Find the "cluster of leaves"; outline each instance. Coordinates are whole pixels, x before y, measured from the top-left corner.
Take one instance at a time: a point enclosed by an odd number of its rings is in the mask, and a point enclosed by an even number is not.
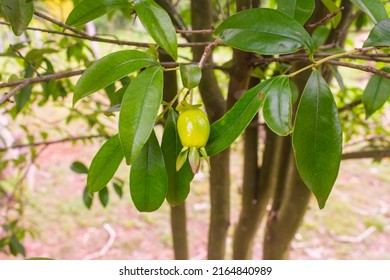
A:
[[[334,55],[319,61],[314,60],[317,43],[307,32],[303,26],[314,10],[314,1],[279,1],[278,10],[264,8],[247,10],[236,14],[223,21],[214,32],[227,46],[261,55],[282,55],[304,50],[312,64],[305,70],[312,69],[312,73],[299,100],[297,112],[293,121],[293,92],[290,79],[302,71],[273,77],[248,90],[221,119],[212,124],[209,141],[205,147],[208,155],[212,156],[229,147],[242,132],[261,108],[267,125],[276,133],[284,136],[292,134],[293,144],[298,170],[304,182],[316,197],[320,208],[324,207],[338,173],[342,150],[342,132],[337,107],[328,84],[315,68],[325,62],[359,50]],[[176,128],[177,114],[170,109],[160,146],[154,128],[161,116],[160,111],[164,86],[163,68],[155,55],[136,50],[123,50],[105,56],[90,66],[78,81],[74,91],[73,104],[101,89],[108,91],[116,81],[122,81],[122,88],[112,94],[116,106],[111,112],[120,107],[118,133],[103,145],[94,158],[88,171],[87,186],[88,193],[102,192],[113,177],[123,158],[130,167],[130,192],[135,205],[139,211],[153,211],[159,208],[166,198],[173,205],[182,203],[188,194],[193,174],[185,167],[176,173],[175,162],[181,147]],[[133,1],[119,0],[106,1],[84,0],[74,7],[67,20],[68,25],[78,26],[116,9],[126,7],[133,9],[148,33],[162,49],[174,59],[178,59],[176,31],[168,14],[152,0],[137,0]],[[375,24],[363,46],[364,48],[390,47],[390,20],[380,0],[353,0],[354,4],[371,18]],[[389,100],[388,80],[374,75],[362,96],[368,117]],[[14,9],[7,10],[3,0],[3,7],[16,35],[20,34],[27,27],[32,3],[18,0],[27,6],[19,6],[25,15],[24,20],[15,20]],[[198,84],[200,69],[192,67],[182,71],[183,86],[190,89]],[[329,10],[334,13],[338,8],[332,0],[322,0]],[[131,73],[138,73],[130,83],[123,82]],[[341,18],[339,13],[331,22],[336,27]]]

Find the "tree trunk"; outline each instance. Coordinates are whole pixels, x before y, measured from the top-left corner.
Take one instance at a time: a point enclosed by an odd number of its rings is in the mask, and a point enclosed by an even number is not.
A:
[[[189,256],[188,251],[187,233],[186,220],[186,207],[184,202],[182,205],[171,207],[171,212],[170,216],[174,253],[174,258],[177,260],[187,260]],[[177,81],[177,76],[176,71],[164,71],[164,86],[163,93],[164,101],[169,102],[176,96],[178,90]],[[161,62],[168,62],[173,61],[169,55],[164,52],[163,51],[160,55]],[[174,103],[174,107],[176,106]]]
[[[211,205],[208,244],[208,259],[224,259],[225,257],[227,231],[230,223],[230,183],[229,160],[229,148],[215,156],[211,157],[210,186],[210,201]],[[202,79],[199,85],[199,90],[211,123],[222,117],[226,109],[226,103],[218,86],[216,77],[212,69],[202,69]],[[212,25],[212,0],[191,0],[191,17],[193,29],[209,29]],[[212,41],[212,34],[193,34],[192,38],[194,42]],[[203,54],[205,48],[193,48],[193,57],[194,61],[199,61]],[[212,57],[211,54],[206,63],[212,63]]]
[[[185,203],[171,208],[171,225],[173,242],[174,252],[174,256],[176,260],[188,260],[189,256],[188,249],[187,235],[186,214],[186,204]]]
[[[263,256],[264,259],[287,259],[290,244],[296,233],[303,219],[310,201],[311,193],[303,183],[297,171],[293,153],[291,146],[290,147],[288,159],[289,160],[287,172],[283,177],[287,178],[284,182],[280,182],[274,197],[274,202],[268,219],[264,241]],[[343,0],[342,4],[345,8],[343,12],[343,18],[338,27],[329,34],[328,43],[334,43],[341,47],[344,43],[346,34],[343,30],[347,29],[352,22],[351,15],[352,9],[352,5],[349,1]],[[302,92],[310,74],[310,71],[306,71],[295,77],[295,81],[298,87],[300,92]],[[313,23],[323,17],[327,10],[320,1],[316,1],[316,10],[311,20]],[[332,77],[328,72],[323,77],[329,82]],[[304,65],[296,65],[295,67],[301,67]]]

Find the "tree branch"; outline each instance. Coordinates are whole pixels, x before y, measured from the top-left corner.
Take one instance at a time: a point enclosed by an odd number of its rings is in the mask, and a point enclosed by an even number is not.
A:
[[[76,29],[62,22],[56,20],[38,11],[35,11],[34,14],[39,17],[67,30],[72,32],[75,34],[64,32],[48,30],[37,28],[27,28],[27,30],[31,30],[50,33],[57,34],[65,36],[73,37],[87,40],[118,45],[136,46],[137,47],[149,48],[151,46],[158,46],[154,43],[147,43],[127,41],[122,40],[110,39],[100,37],[96,36],[91,36],[86,33]],[[182,43],[178,44],[178,47],[186,47],[203,46],[207,45],[212,42],[202,42],[194,43]],[[4,22],[0,24],[7,25]]]
[[[52,74],[44,76],[31,78],[20,81],[5,83],[0,84],[0,88],[4,88],[11,87],[17,86],[16,87],[4,95],[0,100],[0,105],[1,105],[7,102],[10,98],[16,94],[22,89],[30,84],[37,83],[45,82],[53,80],[56,80],[69,77],[81,75],[85,70],[74,70],[70,71],[67,71],[54,74]]]
[[[221,41],[222,40],[218,38],[213,42],[206,46],[203,54],[198,64],[199,68],[203,68],[205,65],[209,56],[216,45],[217,46]]]
[[[46,141],[38,142],[23,144],[16,144],[9,147],[0,147],[0,152],[9,151],[7,150],[16,149],[20,149],[28,147],[46,146],[56,144],[68,142],[78,141],[99,138],[109,138],[109,136],[107,135],[100,134],[96,135],[81,136],[73,137],[69,137],[61,139],[55,140]]]
[[[40,12],[36,10],[35,9],[34,14],[36,16],[52,23],[58,26],[70,31],[83,37],[90,37],[88,34],[70,26],[62,22],[52,18],[51,17]]]
[[[40,78],[41,75],[37,70],[30,62],[30,61],[27,60],[26,57],[25,57],[20,53],[22,52],[19,52],[17,48],[15,48],[11,43],[10,46],[18,56],[24,60],[31,68]]]
[[[332,60],[330,60],[325,63],[330,64],[345,67],[351,68],[359,70],[366,72],[368,72],[390,79],[390,73],[382,71],[371,66],[365,65],[361,65],[350,63]]]
[[[363,151],[362,151],[347,153],[343,154],[342,156],[342,160],[354,159],[373,158],[375,159],[382,158],[390,157],[390,149],[385,149],[381,150]]]
[[[356,100],[338,109],[339,114],[340,113],[351,109],[356,106],[361,104],[362,102],[362,100],[360,99],[358,100]]]
[[[322,25],[331,19],[344,10],[344,8],[343,6],[339,8],[339,9],[332,13],[326,15],[325,17],[318,21],[312,24],[307,25],[305,28],[308,29],[313,29],[321,25]]]

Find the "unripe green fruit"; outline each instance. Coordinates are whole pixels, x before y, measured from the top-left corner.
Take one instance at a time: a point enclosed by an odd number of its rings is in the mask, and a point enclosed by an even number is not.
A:
[[[188,148],[195,147],[199,148],[205,146],[208,140],[210,132],[210,125],[208,119],[206,115],[202,110],[198,109],[190,109],[183,112],[179,115],[177,127],[179,136],[183,146]]]

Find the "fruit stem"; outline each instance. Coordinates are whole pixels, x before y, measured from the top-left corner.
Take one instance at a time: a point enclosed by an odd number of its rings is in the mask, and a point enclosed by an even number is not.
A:
[[[342,53],[331,55],[322,59],[319,60],[313,63],[294,72],[287,75],[290,79],[291,78],[302,72],[303,72],[311,68],[313,68],[317,67],[322,64],[328,61],[350,55],[350,54],[354,54],[366,52],[372,50],[377,49],[377,47],[369,47],[365,48],[356,48],[352,50]]]
[[[176,95],[168,104],[164,109],[158,116],[156,122],[157,122],[162,119],[167,111],[171,108],[172,108],[172,107],[179,97],[181,93],[186,89],[184,87],[180,89]]]

